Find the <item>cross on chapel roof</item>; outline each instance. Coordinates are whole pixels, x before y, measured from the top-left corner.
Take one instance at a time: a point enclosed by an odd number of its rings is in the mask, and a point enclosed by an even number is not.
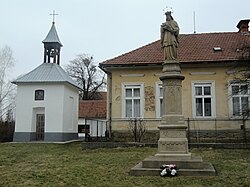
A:
[[[54,25],[55,21],[55,16],[60,14],[56,14],[54,9],[52,14],[48,14],[53,16],[53,22],[52,22]]]
[[[45,39],[41,42],[46,43],[58,43],[61,47],[62,45],[62,43],[61,43],[55,27],[55,16],[59,14],[54,13],[56,12],[55,11],[54,9],[52,14],[49,14],[53,16],[52,28],[51,26],[51,28]]]

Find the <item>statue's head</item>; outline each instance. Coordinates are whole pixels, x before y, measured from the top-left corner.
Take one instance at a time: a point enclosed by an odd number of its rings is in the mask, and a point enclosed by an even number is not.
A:
[[[167,22],[168,21],[173,20],[173,17],[171,15],[172,12],[170,11],[166,11],[168,12],[165,12]]]

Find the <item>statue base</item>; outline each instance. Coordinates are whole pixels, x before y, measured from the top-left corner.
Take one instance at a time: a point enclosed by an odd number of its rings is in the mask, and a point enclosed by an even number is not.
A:
[[[198,156],[194,157],[188,150],[188,141],[186,137],[186,133],[187,127],[184,123],[183,116],[179,115],[171,116],[163,116],[161,124],[158,127],[160,131],[160,137],[158,141],[158,152],[153,156],[148,157],[132,168],[130,170],[129,174],[133,176],[160,176],[161,169],[159,168],[164,164],[175,164],[177,167],[177,174],[180,176],[215,176],[216,172],[212,164],[203,162],[202,158]]]
[[[188,142],[186,134],[187,128],[184,121],[184,117],[182,114],[182,81],[185,77],[181,74],[180,63],[176,60],[172,61],[165,61],[163,64],[163,72],[159,79],[163,82],[164,114],[162,117],[161,123],[158,127],[160,131],[160,137],[158,141],[158,151],[156,155],[148,157],[134,167],[130,170],[129,174],[135,176],[160,176],[161,169],[159,168],[164,164],[175,164],[177,167],[177,174],[184,176],[213,176],[217,174],[213,166],[209,163],[204,163],[201,157],[192,157],[191,153],[188,150]]]
[[[161,169],[159,168],[164,164],[175,164],[177,167],[177,174],[180,176],[215,176],[216,172],[212,164],[203,162],[202,158],[198,156],[194,157],[192,155],[188,150],[188,141],[186,137],[186,133],[187,127],[184,123],[183,116],[179,115],[175,116],[162,116],[162,123],[158,127],[160,131],[160,137],[158,141],[158,152],[153,156],[148,157],[138,164],[132,168],[130,170],[129,174],[133,176],[160,176]],[[172,122],[172,125],[168,124]]]
[[[187,127],[184,123],[184,120],[181,124],[167,125],[163,123],[160,125],[158,127],[160,131],[160,137],[158,141],[158,153],[154,156],[158,156],[173,157],[179,157],[187,159],[191,159],[191,153],[188,152],[188,141],[186,137],[186,133]],[[163,120],[165,116],[164,115]]]
[[[151,156],[145,159],[141,162],[135,166],[129,171],[129,175],[134,176],[160,176],[161,169],[159,168],[164,164],[175,164],[177,167],[177,174],[180,176],[215,176],[216,172],[212,164],[203,162],[202,158],[201,157],[197,157],[183,158],[182,155],[179,158],[177,154],[176,156],[178,157],[158,156]]]
[[[165,60],[162,65],[163,67],[162,71],[165,72],[171,73],[176,72],[180,73],[181,71],[180,66],[180,62],[177,60]]]

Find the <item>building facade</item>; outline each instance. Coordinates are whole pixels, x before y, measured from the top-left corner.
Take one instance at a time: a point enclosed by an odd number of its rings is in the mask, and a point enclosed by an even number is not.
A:
[[[249,20],[241,20],[237,26],[240,30],[236,32],[211,33],[195,34],[181,34],[179,37],[179,44],[178,53],[182,74],[186,77],[182,84],[182,112],[190,129],[208,130],[233,129],[238,129],[242,128],[242,111],[249,109],[249,90],[247,82],[241,83],[234,81],[241,71],[245,71],[249,65],[249,51],[245,50],[250,46],[250,34],[248,30],[248,26]],[[107,119],[112,131],[127,131],[130,120],[134,118],[142,118],[146,123],[147,130],[157,130],[163,111],[163,96],[162,83],[159,78],[162,72],[163,52],[159,40],[112,59],[100,63],[100,67],[107,73],[108,79],[108,90]]]

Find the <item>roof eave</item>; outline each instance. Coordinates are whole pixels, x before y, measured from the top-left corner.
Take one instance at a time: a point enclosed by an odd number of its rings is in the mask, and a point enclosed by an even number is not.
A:
[[[14,85],[27,84],[38,84],[36,83],[42,84],[46,83],[47,84],[58,84],[58,83],[71,85],[72,86],[78,89],[78,90],[82,90],[82,88],[80,86],[72,84],[71,82],[67,81],[13,81],[10,83],[16,84]]]
[[[100,63],[99,66],[102,70],[106,70],[108,68],[123,68],[145,67],[149,67],[155,66],[153,67],[162,66],[162,65],[163,62],[159,62],[151,63],[146,62],[144,63],[127,63],[121,64],[123,63],[115,64],[104,64]],[[191,61],[180,61],[180,63],[181,65],[186,66],[193,64],[211,64],[230,63],[242,61],[246,61],[247,60],[235,59],[222,59],[224,60],[219,60],[215,61],[213,60],[209,60]]]
[[[126,63],[122,64],[124,63],[110,64],[101,64],[100,62],[99,66],[100,68],[115,67],[130,67],[141,66],[139,67],[146,66],[157,66],[162,64],[164,62],[149,62],[151,63],[147,62],[142,62],[138,63],[134,62],[136,63]]]
[[[42,43],[45,44],[59,44],[61,48],[62,47],[63,47],[62,43],[60,41],[54,42],[47,42],[43,40]]]

